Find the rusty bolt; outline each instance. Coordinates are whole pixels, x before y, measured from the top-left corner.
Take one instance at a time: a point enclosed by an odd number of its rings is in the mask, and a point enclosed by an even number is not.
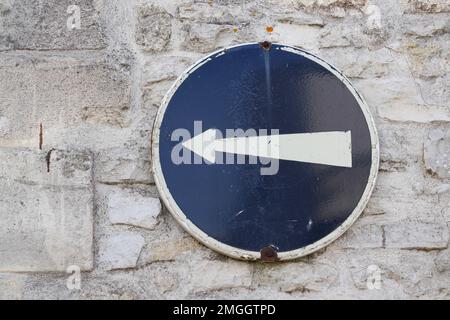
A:
[[[264,42],[260,42],[259,45],[265,50],[270,50],[271,46],[271,42],[267,41],[262,41]]]
[[[260,250],[261,260],[261,261],[266,262],[275,262],[279,260],[278,258],[277,249],[277,248],[271,245],[265,247]]]

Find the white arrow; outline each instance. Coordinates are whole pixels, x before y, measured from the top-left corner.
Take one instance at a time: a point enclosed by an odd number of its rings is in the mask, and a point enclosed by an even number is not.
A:
[[[215,152],[221,152],[252,156],[283,160],[287,160],[343,167],[352,167],[351,138],[351,131],[337,131],[273,135],[242,137],[238,137],[219,139],[216,138],[216,129],[210,129],[182,143],[182,145],[211,163],[215,162]]]

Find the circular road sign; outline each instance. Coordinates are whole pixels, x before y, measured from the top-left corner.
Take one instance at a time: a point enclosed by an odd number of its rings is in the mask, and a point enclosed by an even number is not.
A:
[[[264,42],[238,45],[215,52],[202,59],[186,70],[175,82],[163,100],[154,124],[152,152],[155,181],[161,197],[169,211],[185,230],[205,245],[228,256],[238,259],[272,261],[292,259],[306,255],[327,245],[344,233],[360,215],[368,200],[375,184],[379,160],[378,139],[373,119],[365,102],[346,77],[333,66],[309,52],[290,46]]]

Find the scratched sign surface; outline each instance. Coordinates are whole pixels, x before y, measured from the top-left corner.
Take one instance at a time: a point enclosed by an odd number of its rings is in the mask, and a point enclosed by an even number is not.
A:
[[[205,57],[183,73],[166,96],[158,113],[153,134],[153,168],[157,186],[167,208],[185,229],[204,244],[231,257],[246,259],[264,259],[261,253],[269,255],[271,260],[296,258],[310,253],[328,244],[346,231],[363,210],[374,185],[378,166],[378,139],[371,115],[365,103],[345,77],[332,66],[308,52],[289,46],[266,43],[251,43],[228,48]]]

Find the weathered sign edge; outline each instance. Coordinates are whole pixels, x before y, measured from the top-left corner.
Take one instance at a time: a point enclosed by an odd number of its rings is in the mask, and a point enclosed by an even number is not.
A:
[[[182,228],[200,242],[206,246],[216,251],[232,258],[243,260],[261,260],[261,252],[244,250],[231,246],[225,244],[209,236],[189,220],[178,206],[168,190],[162,171],[159,156],[159,136],[161,123],[167,107],[173,95],[177,89],[187,77],[197,69],[206,63],[226,53],[229,49],[241,46],[259,44],[256,42],[250,43],[243,43],[218,50],[200,59],[185,70],[176,80],[163,98],[161,104],[154,122],[151,143],[152,170],[157,189],[162,200],[169,211]],[[367,184],[363,194],[358,204],[346,220],[337,228],[325,237],[307,246],[294,250],[277,253],[277,260],[290,260],[299,258],[310,254],[320,249],[325,247],[343,235],[353,224],[361,214],[366,206],[376,183],[379,165],[379,141],[375,123],[368,106],[364,99],[356,90],[346,76],[331,64],[311,53],[295,46],[275,43],[280,49],[309,58],[324,67],[331,72],[342,81],[354,96],[362,110],[368,126],[370,134],[372,147],[372,163]]]

